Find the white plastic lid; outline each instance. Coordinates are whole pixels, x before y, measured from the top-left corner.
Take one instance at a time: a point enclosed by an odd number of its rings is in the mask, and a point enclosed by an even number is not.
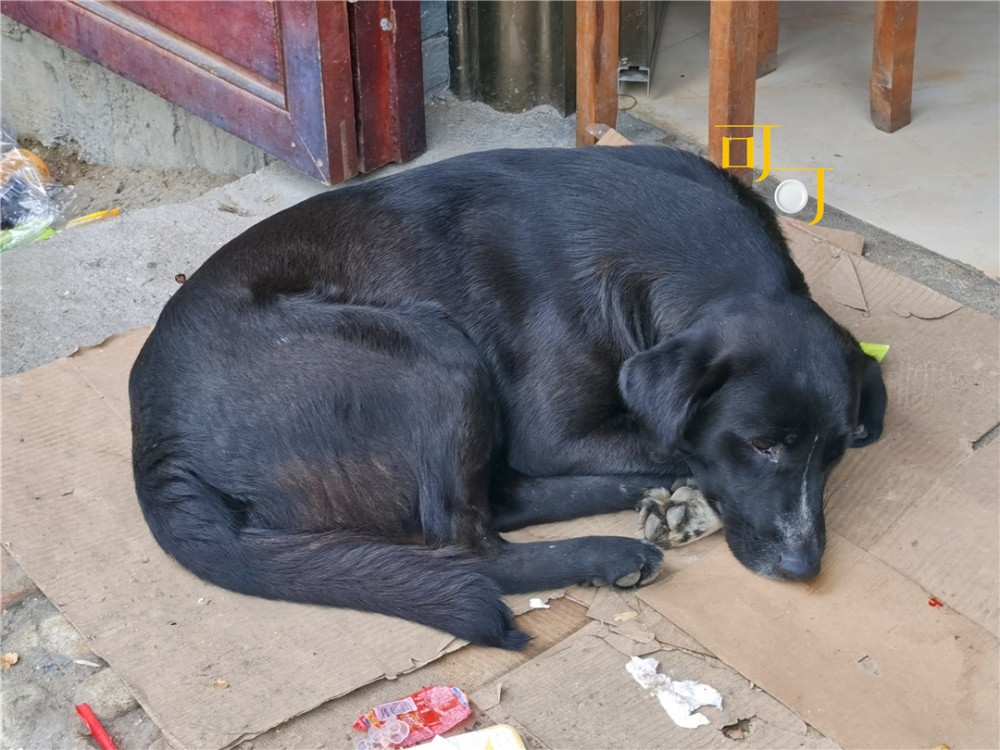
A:
[[[794,179],[789,179],[781,182],[774,191],[774,202],[780,210],[787,214],[794,214],[799,212],[806,206],[809,197],[807,189],[801,181]]]

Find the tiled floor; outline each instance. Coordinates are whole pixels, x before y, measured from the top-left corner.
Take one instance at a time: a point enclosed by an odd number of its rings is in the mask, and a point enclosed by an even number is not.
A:
[[[826,201],[841,210],[995,277],[1000,275],[1000,8],[997,2],[920,2],[915,58],[911,124],[891,135],[874,129],[869,119],[868,80],[871,66],[874,2],[791,2],[781,2],[778,70],[757,81],[755,124],[781,125],[772,132],[771,166],[832,167],[826,178]],[[638,99],[631,113],[705,144],[707,136],[709,2],[669,2],[648,98],[643,85],[631,84],[623,90]],[[787,173],[803,181],[814,195],[816,179],[811,172]]]

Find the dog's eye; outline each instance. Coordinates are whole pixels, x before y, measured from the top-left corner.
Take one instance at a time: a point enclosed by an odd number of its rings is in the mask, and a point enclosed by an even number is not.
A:
[[[773,441],[763,438],[754,438],[749,441],[753,448],[773,462],[777,462],[780,451],[780,445]]]

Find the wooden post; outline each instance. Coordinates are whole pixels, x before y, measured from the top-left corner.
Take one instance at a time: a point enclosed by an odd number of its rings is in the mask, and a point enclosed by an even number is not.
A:
[[[576,58],[577,62],[576,97],[576,146],[593,145],[596,141],[586,130],[587,126],[596,123],[607,125],[613,129],[616,125],[618,104],[617,81],[619,50],[619,0],[576,0]]]
[[[423,151],[426,146],[425,123],[423,99],[419,3],[396,0],[372,0],[365,2],[354,2],[347,5],[350,22],[357,116],[358,169],[363,173],[392,161],[406,161]]]
[[[757,4],[759,8],[757,42],[757,60],[756,77],[760,78],[775,70],[777,65],[777,54],[779,34],[778,7],[778,0],[761,0]]]
[[[876,7],[872,71],[870,81],[870,114],[873,124],[880,130],[891,133],[907,125],[911,119],[911,105],[914,52],[917,26],[918,2],[909,0],[877,0]]]
[[[709,158],[716,164],[723,167],[725,138],[751,138],[755,132],[750,128],[716,127],[737,125],[748,126],[753,124],[757,62],[757,25],[759,10],[756,3],[733,0],[712,0],[710,17],[709,100]],[[744,166],[751,163],[752,151],[747,150],[748,141],[732,139],[729,143],[728,156],[729,172],[748,185],[753,180],[753,170]]]

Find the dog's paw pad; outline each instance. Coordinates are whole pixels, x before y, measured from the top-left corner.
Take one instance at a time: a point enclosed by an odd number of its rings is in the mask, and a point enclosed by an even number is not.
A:
[[[641,569],[622,577],[615,581],[614,585],[619,588],[630,588],[638,584],[642,578],[642,573]]]
[[[587,580],[590,585],[597,587],[612,585],[617,588],[632,588],[646,583],[654,579],[659,573],[662,562],[662,551],[655,546],[641,540],[618,538],[610,538],[615,544],[608,555],[603,556],[600,563],[601,567],[596,571],[597,575]]]
[[[698,486],[694,478],[680,478],[674,481],[670,488],[670,492],[673,493],[684,487],[689,487],[698,490]]]
[[[639,522],[645,539],[663,548],[668,549],[691,543],[720,529],[721,521],[700,491],[691,486],[690,482],[675,483],[673,492],[662,488],[656,488],[645,491],[639,509]]]

